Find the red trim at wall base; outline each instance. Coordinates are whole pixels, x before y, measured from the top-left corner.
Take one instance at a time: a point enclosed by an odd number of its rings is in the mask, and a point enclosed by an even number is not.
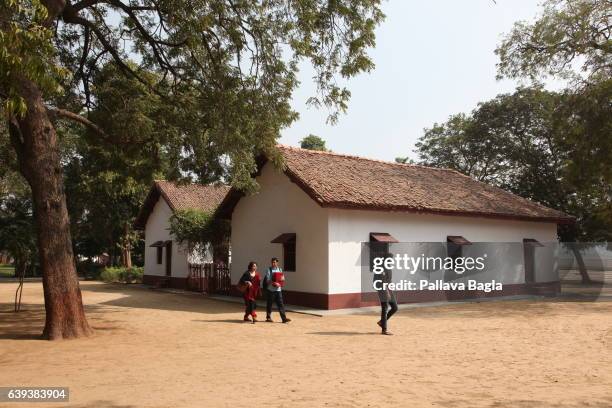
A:
[[[482,291],[430,291],[426,290],[418,291],[396,291],[398,303],[416,303],[440,301],[450,301],[522,295],[555,296],[560,293],[560,281],[528,284],[504,284],[501,291],[486,292]],[[373,306],[380,304],[376,293],[363,294],[359,293],[324,294],[284,290],[282,295],[286,304],[327,310]],[[171,288],[186,289],[186,278],[170,277],[169,285]],[[166,276],[143,275],[143,284],[154,285]],[[232,296],[242,296],[235,288],[232,292]]]
[[[154,286],[157,286],[159,282],[168,279],[168,283],[167,287],[186,290],[187,286],[187,279],[181,277],[150,275],[143,275],[143,284]]]

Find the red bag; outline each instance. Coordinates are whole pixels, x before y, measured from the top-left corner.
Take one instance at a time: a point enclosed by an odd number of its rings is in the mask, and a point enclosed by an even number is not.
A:
[[[283,285],[284,287],[285,279],[283,272],[273,272],[272,281],[279,284],[282,288]]]

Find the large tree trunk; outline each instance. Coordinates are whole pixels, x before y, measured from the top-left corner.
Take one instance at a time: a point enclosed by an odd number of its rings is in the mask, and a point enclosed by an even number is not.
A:
[[[10,118],[9,126],[12,142],[17,152],[21,172],[32,188],[39,252],[40,265],[42,270],[46,317],[45,325],[42,336],[51,340],[76,337],[92,334],[85,316],[72,248],[69,221],[63,182],[63,178],[56,132],[50,120],[40,92],[34,83],[26,79],[20,79],[18,83],[20,96],[25,100],[27,111],[26,116]]]
[[[124,267],[128,269],[132,268],[131,256],[131,252],[129,248],[125,246],[122,252],[122,262]]]
[[[131,256],[131,252],[129,248],[130,247],[124,247],[122,250],[121,259],[123,267],[127,268],[128,269],[132,268]]]
[[[129,239],[130,235],[129,225],[126,222],[124,230],[124,241],[123,252],[122,254],[124,267],[130,269],[132,268],[131,251],[131,244]]]

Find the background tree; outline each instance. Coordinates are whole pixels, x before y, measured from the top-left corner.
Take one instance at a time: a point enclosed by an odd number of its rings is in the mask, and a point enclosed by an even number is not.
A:
[[[133,231],[132,224],[146,195],[155,179],[170,179],[181,177],[169,163],[180,159],[180,145],[174,146],[171,141],[178,129],[171,123],[172,115],[164,111],[164,105],[158,96],[150,93],[146,87],[138,81],[124,76],[114,63],[109,63],[96,74],[91,85],[91,93],[97,103],[89,114],[90,118],[100,124],[106,134],[113,135],[112,143],[100,138],[98,134],[89,130],[77,129],[81,134],[76,139],[65,165],[66,187],[75,250],[78,255],[90,257],[106,252],[115,260],[118,251],[121,255],[121,263],[126,267],[131,267],[132,249],[138,243],[140,234]]]
[[[415,164],[415,161],[408,156],[404,156],[406,157],[396,157],[395,160],[396,163],[405,164]]]
[[[592,94],[576,93],[570,90],[560,93],[549,92],[539,88],[522,88],[511,94],[500,95],[493,100],[482,103],[469,115],[453,115],[448,122],[427,129],[416,145],[421,164],[452,168],[482,181],[488,182],[527,198],[575,216],[578,222],[574,225],[560,227],[559,232],[561,240],[567,242],[612,241],[612,187],[610,173],[612,162],[610,140],[612,116],[612,106],[604,100],[607,91],[593,89]],[[583,281],[590,281],[586,272],[582,267]],[[600,83],[605,88],[609,88],[610,83]],[[575,256],[580,260],[579,252]]]
[[[38,265],[36,242],[36,232],[34,221],[30,188],[17,170],[17,163],[11,151],[10,142],[3,123],[0,123],[0,251],[10,254],[14,260],[15,268],[15,276],[23,276],[27,273],[36,274]]]
[[[576,216],[578,223],[573,227],[560,230],[561,238],[567,241],[612,240],[612,219],[610,213],[612,148],[609,136],[612,124],[612,107],[603,100],[606,90],[593,91],[594,95],[576,94],[571,91],[560,93],[546,91],[541,88],[520,88],[515,93],[500,95],[493,100],[482,103],[469,115],[454,115],[446,122],[427,129],[416,145],[421,164],[452,168],[482,181],[488,182],[527,198]],[[601,83],[606,89],[610,83]]]
[[[300,142],[300,147],[304,149],[314,150],[319,151],[329,151],[326,147],[326,143],[323,139],[315,135],[311,134],[303,138]]]
[[[417,151],[425,164],[454,168],[481,180],[491,182],[526,197],[576,216],[577,225],[561,227],[558,234],[563,241],[612,241],[612,117],[612,50],[609,0],[548,0],[543,5],[543,12],[534,23],[518,22],[496,50],[499,57],[498,78],[530,78],[535,84],[530,88],[519,88],[514,94],[504,95],[480,104],[470,115],[455,115],[446,123],[427,130],[417,145]],[[547,92],[534,81],[549,76],[570,79],[568,88],[560,92]],[[580,269],[584,282],[590,280],[583,264]],[[581,257],[578,246],[571,246],[580,265]]]
[[[338,85],[337,76],[349,78],[374,66],[365,51],[374,44],[374,30],[383,18],[378,0],[282,1],[215,0],[204,2],[181,0],[79,0],[6,0],[0,10],[0,96],[7,114],[9,131],[21,172],[31,187],[36,221],[45,298],[46,318],[43,336],[53,339],[81,336],[91,333],[84,314],[75,267],[56,125],[58,120],[71,120],[86,126],[99,137],[112,143],[118,135],[109,134],[89,113],[98,106],[91,92],[92,82],[103,66],[112,61],[126,77],[134,78],[160,99],[166,111],[181,119],[180,130],[168,145],[180,146],[182,159],[175,162],[176,170],[190,171],[205,182],[221,169],[233,185],[246,189],[255,187],[249,176],[255,168],[255,157],[262,151],[272,154],[280,130],[297,118],[290,106],[291,95],[297,84],[298,62],[308,60],[314,68],[317,92],[308,103],[330,108],[332,122],[346,107],[351,93]],[[128,56],[139,63],[130,63]],[[155,72],[153,79],[146,72]]]
[[[549,0],[543,4],[543,12],[533,24],[518,22],[496,50],[500,58],[498,66],[498,77],[521,78],[526,77],[532,80],[548,76],[570,79],[570,87],[564,92],[567,102],[562,108],[568,120],[563,122],[566,145],[574,145],[567,160],[566,178],[571,181],[577,193],[572,198],[575,203],[579,222],[577,228],[561,231],[562,237],[568,241],[587,240],[610,240],[610,227],[612,223],[611,158],[610,139],[612,118],[610,114],[611,98],[610,85],[612,78],[612,50],[610,12],[611,4],[609,0]],[[581,263],[580,251],[573,245],[577,261]],[[580,267],[584,280],[588,280],[584,267]]]
[[[610,0],[548,0],[543,3],[543,12],[534,23],[517,22],[494,52],[499,56],[498,77],[520,78],[525,77],[535,80],[547,76],[577,79],[580,77],[573,67],[579,65],[583,78],[590,82],[603,78],[609,78],[612,73],[612,61],[610,57],[612,50],[610,12],[612,6]]]
[[[419,162],[428,166],[452,168],[481,181],[493,182],[503,177],[507,164],[505,156],[507,148],[503,139],[496,133],[486,128],[487,124],[475,121],[473,117],[463,114],[458,114],[450,117],[448,121],[441,124],[434,124],[432,128],[426,129],[424,134],[415,145],[417,151],[419,155]]]
[[[27,188],[21,180],[12,180],[15,184],[12,185],[11,192],[0,194],[0,250],[8,252],[14,258],[15,276],[35,275],[37,267],[36,233],[32,211],[32,204],[29,192]]]

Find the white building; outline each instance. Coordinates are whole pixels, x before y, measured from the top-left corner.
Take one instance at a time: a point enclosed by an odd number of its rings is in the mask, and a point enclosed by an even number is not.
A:
[[[286,272],[285,299],[287,303],[329,309],[363,306],[361,282],[363,242],[378,241],[405,242],[476,243],[510,243],[503,247],[505,261],[498,266],[496,278],[504,284],[504,290],[495,295],[527,293],[555,293],[558,289],[558,265],[551,253],[538,261],[537,267],[527,267],[530,246],[557,242],[557,224],[574,222],[572,218],[560,212],[472,179],[453,170],[384,162],[357,157],[280,146],[286,168],[279,170],[269,161],[262,159],[256,179],[260,186],[258,193],[246,197],[237,190],[231,190],[219,208],[219,217],[231,218],[232,282],[236,282],[251,260],[258,262],[260,270],[264,270],[272,256],[278,257]],[[413,293],[410,302],[448,298],[448,293],[422,291]],[[492,294],[463,291],[463,296],[488,296]],[[465,246],[465,254],[480,246]],[[165,237],[147,238],[147,244]]]
[[[177,288],[185,288],[188,274],[188,263],[212,262],[212,253],[190,252],[186,246],[179,244],[170,232],[170,218],[175,211],[193,209],[209,212],[214,212],[229,190],[227,186],[200,185],[196,184],[181,185],[166,181],[155,181],[135,222],[136,229],[145,230],[145,261],[143,283],[155,285],[162,282],[169,286]]]

